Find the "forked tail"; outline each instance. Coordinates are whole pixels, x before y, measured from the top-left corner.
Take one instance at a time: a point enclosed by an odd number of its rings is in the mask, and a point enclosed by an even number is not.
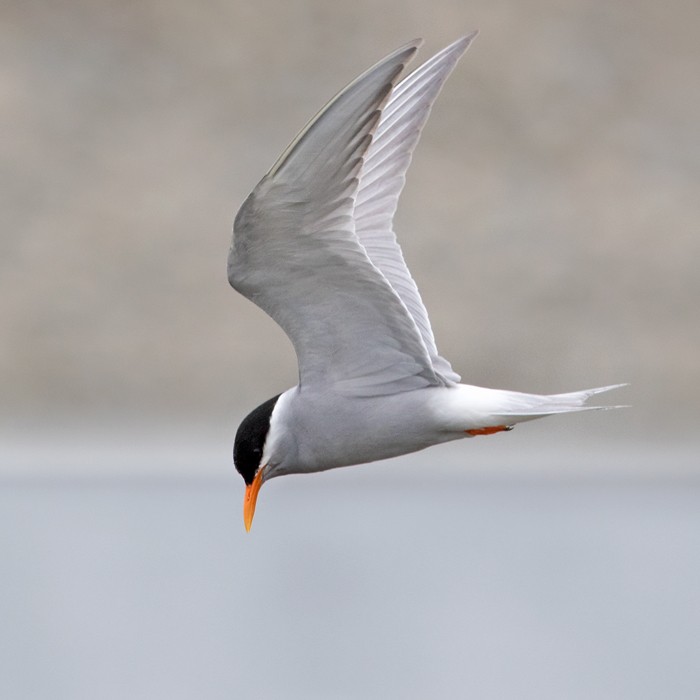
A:
[[[574,392],[549,395],[543,395],[514,392],[509,392],[502,409],[498,414],[498,418],[503,420],[504,424],[511,424],[549,415],[589,410],[605,410],[625,407],[620,405],[610,406],[589,406],[584,404],[594,395],[625,386],[627,384],[617,384],[608,386]]]

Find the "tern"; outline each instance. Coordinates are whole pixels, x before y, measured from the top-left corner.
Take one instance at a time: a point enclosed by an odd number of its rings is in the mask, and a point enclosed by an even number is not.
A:
[[[393,231],[393,218],[415,146],[442,85],[476,35],[477,31],[456,41],[398,82],[401,73],[422,42],[417,39],[393,52],[344,88],[307,124],[245,200],[237,214],[228,261],[229,284],[273,318],[291,339],[298,359],[299,384],[262,403],[242,421],[236,433],[233,454],[235,467],[245,480],[244,525],[250,531],[260,486],[271,478],[294,473],[310,473],[403,455],[446,441],[510,430],[515,424],[544,416],[601,407],[584,405],[591,396],[622,385],[551,395],[530,394],[463,384],[447,360],[438,353],[428,315]]]

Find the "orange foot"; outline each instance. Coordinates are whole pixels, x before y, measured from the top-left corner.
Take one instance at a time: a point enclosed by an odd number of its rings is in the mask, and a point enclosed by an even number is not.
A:
[[[483,435],[490,435],[499,432],[504,431],[508,431],[512,430],[513,426],[511,425],[500,425],[494,426],[467,430],[464,432],[472,436]]]

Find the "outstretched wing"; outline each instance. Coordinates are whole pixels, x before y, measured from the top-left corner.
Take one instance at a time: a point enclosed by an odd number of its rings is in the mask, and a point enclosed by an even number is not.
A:
[[[354,213],[356,234],[372,262],[377,266],[400,297],[416,323],[436,373],[449,382],[458,382],[460,378],[452,369],[448,361],[438,354],[428,315],[416,285],[407,267],[393,229],[393,220],[399,197],[405,183],[405,175],[422,130],[444,82],[477,33],[476,31],[452,44],[430,59],[404,79],[393,89],[389,100],[383,108],[380,120],[362,165]]]
[[[386,102],[400,72],[418,48],[416,41],[391,54],[347,87],[326,106],[296,138],[240,208],[234,226],[234,237],[227,265],[231,285],[267,312],[290,337],[298,357],[301,389],[329,387],[356,396],[388,394],[445,383],[435,372],[421,333],[404,302],[369,256],[356,235],[353,217],[361,167]]]

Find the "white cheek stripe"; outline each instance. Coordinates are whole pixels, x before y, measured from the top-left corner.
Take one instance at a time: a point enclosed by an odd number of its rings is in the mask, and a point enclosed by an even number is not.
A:
[[[287,413],[287,405],[291,399],[293,392],[297,391],[296,387],[282,393],[276,403],[271,414],[269,427],[263,448],[261,463],[264,466],[270,464],[272,455],[285,430],[284,423],[281,417]],[[263,479],[265,478],[265,474],[263,474]]]

